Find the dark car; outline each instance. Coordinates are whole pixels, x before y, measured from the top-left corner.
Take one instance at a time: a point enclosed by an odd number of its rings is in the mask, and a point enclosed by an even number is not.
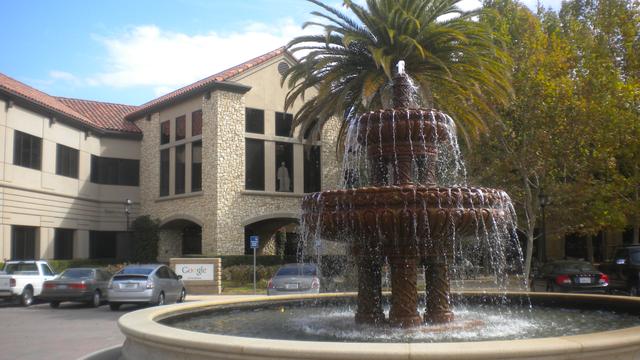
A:
[[[278,270],[268,283],[267,290],[268,295],[304,294],[315,294],[319,293],[320,287],[320,282],[318,269],[315,264],[301,264],[295,263],[293,264],[287,264],[278,269]]]
[[[64,271],[55,278],[44,282],[42,292],[40,298],[49,302],[51,307],[55,308],[59,307],[60,303],[65,301],[84,302],[94,307],[100,306],[107,298],[107,288],[112,274],[105,270],[97,268],[71,268]]]
[[[535,291],[566,292],[599,293],[604,293],[608,291],[608,286],[609,280],[607,276],[598,270],[589,262],[577,260],[564,260],[546,263],[539,271],[535,272],[531,281],[531,289]]]
[[[634,246],[627,246],[616,249],[613,261],[601,264],[600,269],[609,276],[610,283],[610,289],[613,291],[620,291],[625,292],[633,296],[640,296],[640,245]]]

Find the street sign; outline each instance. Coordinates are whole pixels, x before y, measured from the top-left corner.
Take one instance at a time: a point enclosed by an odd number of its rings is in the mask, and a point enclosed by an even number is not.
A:
[[[255,236],[250,236],[250,247],[253,249],[257,249],[259,246],[259,236],[257,236],[253,235]]]

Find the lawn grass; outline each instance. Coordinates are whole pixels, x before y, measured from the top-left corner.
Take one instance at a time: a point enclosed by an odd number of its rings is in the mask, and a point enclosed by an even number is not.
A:
[[[254,294],[253,283],[244,283],[226,282],[222,282],[222,294],[227,295],[249,295]],[[256,294],[261,295],[266,295],[267,293],[265,285],[258,282],[256,289]]]

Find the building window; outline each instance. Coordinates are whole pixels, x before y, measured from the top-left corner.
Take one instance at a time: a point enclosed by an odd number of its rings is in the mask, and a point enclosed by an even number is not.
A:
[[[275,167],[276,165],[276,190],[280,192],[293,192],[293,153],[293,143],[286,143],[276,142]]]
[[[197,192],[202,190],[202,139],[203,114],[201,109],[195,111],[191,112],[190,125],[190,131],[187,126],[187,115],[182,115],[175,118],[173,131],[175,131],[174,137],[167,136],[165,140],[160,142],[160,197],[183,194],[187,192]],[[187,182],[188,178],[187,173],[192,177],[190,183]],[[187,164],[188,158],[187,154],[191,156],[191,160]]]
[[[160,144],[166,144],[170,142],[170,138],[171,130],[170,121],[168,120],[161,123],[160,130],[161,134],[160,139]]]
[[[177,117],[175,121],[176,131],[175,130],[176,135],[176,139],[174,140],[179,141],[185,139],[186,135],[186,117],[187,116],[184,115]]]
[[[275,131],[277,136],[290,137],[292,128],[293,116],[292,114],[276,112],[275,121]]]
[[[108,185],[133,186],[139,186],[139,160],[101,157],[92,155],[91,160],[91,182],[99,184]]]
[[[191,192],[202,191],[202,141],[198,141],[193,143],[192,144],[192,152],[191,175]]]
[[[200,110],[196,110],[198,111],[192,112],[192,134],[190,134],[194,137],[202,134],[202,111]]]
[[[170,149],[165,149],[160,151],[160,196],[169,196],[170,179]]]
[[[38,170],[41,170],[41,161],[42,139],[38,137],[15,130],[14,133],[14,159],[13,164]]]
[[[54,259],[59,260],[64,260],[73,259],[73,244],[74,230],[68,229],[55,229],[54,242]]]
[[[182,255],[198,255],[202,254],[202,228],[199,226],[188,226],[183,229],[182,237]]]
[[[245,160],[246,167],[245,176],[245,188],[248,190],[265,190],[265,159],[264,140],[246,139],[245,149],[246,147]]]
[[[56,174],[77,179],[78,177],[79,154],[79,150],[72,148],[59,144],[57,144],[56,161]]]
[[[12,226],[11,253],[11,260],[31,260],[36,259],[36,233],[37,227]]]
[[[251,133],[264,134],[264,110],[248,108],[245,111],[245,132]]]
[[[306,145],[304,148],[304,193],[319,192],[321,189],[321,146],[312,146]]]
[[[90,259],[115,259],[117,256],[117,232],[107,231],[90,231],[90,235],[89,252]]]
[[[185,149],[185,145],[180,145],[175,148],[175,194],[181,194],[185,193],[185,177],[186,173],[185,169],[186,161],[185,157],[186,153]]]

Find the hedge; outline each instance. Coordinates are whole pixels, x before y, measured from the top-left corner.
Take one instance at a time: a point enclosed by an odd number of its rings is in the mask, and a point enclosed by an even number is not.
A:
[[[70,260],[48,260],[49,265],[51,266],[53,270],[59,273],[63,271],[68,268],[81,267],[108,267],[114,265],[120,265],[122,261],[111,259],[74,259]]]
[[[288,263],[294,263],[298,262],[295,256],[262,255],[261,255],[256,257],[256,265],[267,266],[273,266],[282,265]],[[221,256],[213,256],[221,258],[223,268],[232,266],[241,265],[253,265],[253,255],[225,255]]]

